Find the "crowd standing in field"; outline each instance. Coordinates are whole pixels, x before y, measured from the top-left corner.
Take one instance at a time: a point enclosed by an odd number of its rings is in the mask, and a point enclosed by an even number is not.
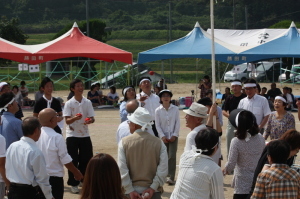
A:
[[[220,107],[213,101],[210,78],[206,75],[198,87],[201,91],[201,99],[192,103],[185,111],[185,125],[192,131],[187,135],[184,150],[179,162],[178,175],[176,180],[176,158],[180,128],[180,110],[172,98],[173,92],[167,89],[164,78],[154,84],[150,77],[142,77],[138,82],[140,91],[136,92],[135,87],[130,85],[123,88],[122,93],[125,99],[121,100],[114,86],[110,87],[110,92],[105,96],[100,89],[100,83],[92,85],[87,97],[83,97],[83,81],[76,79],[70,82],[70,93],[63,109],[61,100],[52,96],[54,82],[46,76],[41,82],[40,89],[36,94],[36,101],[28,99],[28,88],[23,80],[20,87],[14,86],[11,92],[9,83],[0,82],[0,199],[35,199],[40,198],[53,199],[63,199],[64,191],[64,166],[68,171],[68,184],[72,193],[79,194],[81,199],[162,199],[163,185],[175,186],[170,198],[175,199],[225,199],[223,183],[225,175],[233,175],[232,186],[234,190],[233,199],[265,198],[300,199],[300,176],[294,165],[295,157],[300,148],[300,134],[295,128],[295,118],[290,112],[298,107],[298,117],[300,121],[300,100],[295,99],[291,88],[284,87],[282,93],[273,82],[270,89],[262,87],[253,79],[248,79],[243,83],[238,80],[231,82],[231,88],[227,87],[222,99],[223,103]],[[118,147],[118,157],[116,162],[110,155],[103,153],[93,156],[93,149],[88,126],[95,122],[94,107],[104,105],[118,106],[118,102],[120,106],[120,124],[116,133],[116,139]],[[221,149],[221,143],[223,116],[228,118],[226,137],[227,152],[225,161]],[[34,106],[33,117],[23,118],[22,107],[28,105]],[[66,125],[66,141],[62,134],[63,125]],[[226,163],[223,172],[220,167],[223,159]],[[151,90],[153,84],[156,91]],[[79,186],[83,186],[80,193]],[[265,141],[270,137],[270,142]]]

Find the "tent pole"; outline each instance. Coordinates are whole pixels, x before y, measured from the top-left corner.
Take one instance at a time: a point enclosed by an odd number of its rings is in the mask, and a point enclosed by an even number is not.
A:
[[[219,89],[221,93],[221,89],[220,80],[221,82],[220,77],[220,65],[219,67],[220,63],[218,60],[218,73],[219,85]]]
[[[100,86],[101,88],[102,78],[102,63],[100,59],[99,63],[100,61],[100,66],[99,71],[100,69],[99,76],[100,82]]]
[[[274,80],[274,59],[273,61],[273,78],[272,82],[276,82]],[[280,65],[280,67],[281,67],[281,66]]]
[[[105,89],[109,88],[108,87],[108,80],[107,67],[107,62],[105,62],[105,79],[106,77],[105,82]]]
[[[221,81],[223,79],[228,68],[229,64],[227,64],[226,68],[222,76]]]
[[[211,52],[212,70],[212,86],[213,94],[212,98],[214,104],[216,100],[216,86],[215,69],[215,54],[214,37],[214,1],[212,0],[210,0],[210,10],[211,28],[211,35],[212,39],[211,44]],[[217,117],[213,116],[213,126],[215,130],[216,128],[216,118]]]
[[[295,77],[294,76],[296,75],[293,75],[292,80],[293,78],[293,88],[294,86],[294,85],[295,81],[294,83]],[[293,67],[294,65],[294,56],[293,58]],[[291,77],[291,72],[290,75]]]
[[[282,86],[282,80],[280,80],[281,88]],[[280,58],[280,63],[282,63],[282,58]],[[282,65],[279,67],[282,68]],[[282,69],[281,68],[281,70],[282,70]],[[286,71],[286,70],[285,69],[285,71]],[[286,78],[287,78],[287,77],[286,76]]]
[[[200,59],[196,58],[196,85],[195,92],[196,90],[195,100],[199,99],[197,97],[197,92],[198,86],[197,86],[199,81],[199,77],[198,72],[199,74],[198,64],[199,60]]]
[[[263,61],[262,64],[264,70],[265,78],[267,81],[267,76],[266,72]]]

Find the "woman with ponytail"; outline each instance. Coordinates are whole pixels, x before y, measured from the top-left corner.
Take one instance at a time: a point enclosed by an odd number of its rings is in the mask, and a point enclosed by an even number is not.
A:
[[[234,194],[233,199],[246,199],[250,192],[253,177],[256,166],[263,150],[265,146],[265,141],[263,137],[259,132],[259,129],[256,120],[255,116],[249,111],[241,109],[236,109],[230,113],[229,119],[232,125],[237,128],[236,137],[232,139],[230,146],[228,160],[223,171],[223,175],[230,174],[234,169],[234,175],[232,185],[234,189]]]

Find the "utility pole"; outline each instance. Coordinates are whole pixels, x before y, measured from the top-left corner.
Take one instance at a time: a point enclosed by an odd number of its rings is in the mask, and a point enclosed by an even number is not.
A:
[[[248,29],[248,9],[246,4],[245,9],[245,19],[246,29]]]
[[[233,0],[233,29],[235,29],[235,1]]]
[[[169,42],[173,41],[172,40],[172,27],[171,12],[171,0],[169,2]],[[172,83],[173,75],[173,70],[172,59],[168,60],[170,61],[170,83]]]
[[[89,2],[90,1],[86,0],[86,25],[87,23],[86,27],[87,25],[86,29],[87,27],[86,33],[88,37],[90,36],[89,25]],[[87,61],[88,69],[88,75],[87,73],[88,77],[88,80],[86,84],[86,87],[87,89],[90,88],[91,83],[90,78],[91,80],[91,70],[90,63],[90,59],[89,57]]]
[[[87,30],[86,32],[88,37],[90,36],[89,33],[89,2],[90,1],[86,0],[86,18],[87,28],[86,26]]]

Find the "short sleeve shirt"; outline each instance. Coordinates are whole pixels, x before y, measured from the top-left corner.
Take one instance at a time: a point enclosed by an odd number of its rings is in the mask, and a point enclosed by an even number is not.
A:
[[[63,114],[64,117],[68,116],[73,117],[78,113],[82,113],[82,117],[81,120],[77,120],[75,121],[71,124],[66,126],[66,137],[87,137],[91,136],[89,134],[88,125],[85,125],[85,118],[89,117],[93,117],[95,116],[93,107],[91,101],[83,97],[81,101],[82,102],[78,102],[73,96],[69,101],[66,102],[64,107]],[[74,129],[75,130],[70,130],[70,126]]]
[[[238,105],[240,101],[241,100],[247,96],[244,94],[242,94],[238,97],[233,96],[235,95],[229,95],[226,99],[222,108],[223,110],[228,111],[229,111],[229,113],[233,110],[237,109]]]
[[[34,107],[34,111],[32,112],[37,113],[38,113],[45,108],[47,108],[47,104],[48,102],[42,97],[35,103]],[[49,106],[57,112],[57,113],[62,112],[61,104],[60,104],[59,100],[58,100],[54,97],[52,97],[52,99],[51,106]]]
[[[6,144],[5,139],[0,133],[0,158],[6,157]],[[0,175],[0,182],[4,182],[3,181],[1,174]]]
[[[241,100],[238,106],[238,108],[246,109],[247,110],[251,112],[255,115],[257,124],[260,125],[264,117],[270,115],[271,113],[268,102],[266,98],[256,94],[250,99],[247,97]]]

